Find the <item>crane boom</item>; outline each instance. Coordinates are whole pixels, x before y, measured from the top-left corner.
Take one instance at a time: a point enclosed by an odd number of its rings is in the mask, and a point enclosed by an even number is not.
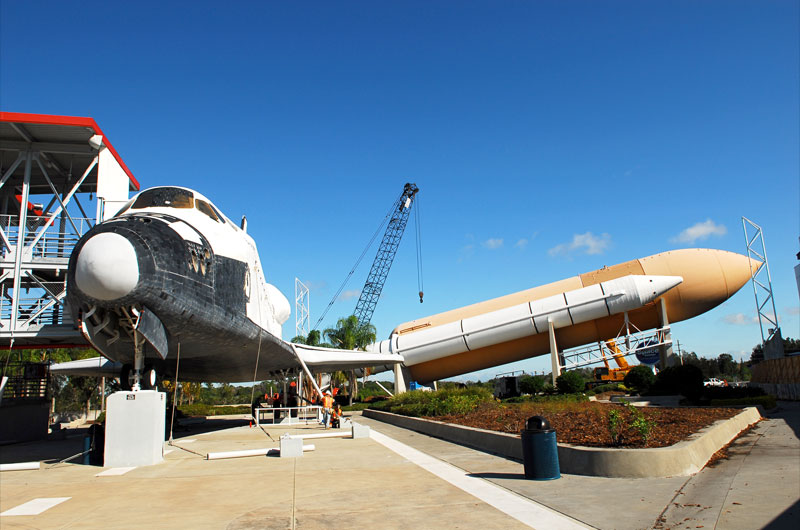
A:
[[[354,313],[360,323],[366,323],[370,322],[398,248],[407,224],[411,208],[416,194],[419,190],[414,183],[406,183],[401,194],[395,203],[382,240],[356,306]]]

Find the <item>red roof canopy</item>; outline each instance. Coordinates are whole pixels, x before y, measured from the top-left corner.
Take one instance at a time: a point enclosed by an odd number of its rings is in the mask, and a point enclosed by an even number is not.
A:
[[[130,180],[132,186],[137,192],[140,188],[140,185],[120,156],[109,140],[108,137],[97,124],[93,118],[68,116],[37,114],[6,112],[0,112],[0,122],[5,122],[25,124],[52,125],[59,125],[77,127],[84,127],[92,129],[94,133],[103,136],[103,143],[110,151]]]

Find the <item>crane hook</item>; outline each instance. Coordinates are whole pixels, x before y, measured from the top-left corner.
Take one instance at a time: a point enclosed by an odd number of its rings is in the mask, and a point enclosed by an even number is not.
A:
[[[420,303],[423,303],[423,293],[424,295],[423,291],[419,291],[419,295]]]

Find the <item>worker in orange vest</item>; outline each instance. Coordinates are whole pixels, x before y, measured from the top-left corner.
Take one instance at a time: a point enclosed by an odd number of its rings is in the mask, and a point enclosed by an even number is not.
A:
[[[331,417],[334,400],[329,391],[326,391],[324,396],[322,400],[323,412],[323,423],[326,429],[328,428]]]
[[[342,412],[341,407],[339,403],[335,403],[332,413],[331,428],[341,428],[341,422]]]

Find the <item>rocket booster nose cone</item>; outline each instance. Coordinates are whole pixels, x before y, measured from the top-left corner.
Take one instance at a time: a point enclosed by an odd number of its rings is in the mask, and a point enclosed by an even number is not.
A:
[[[128,239],[118,233],[106,232],[92,236],[83,246],[80,250],[75,265],[75,281],[78,288],[86,294],[96,299],[107,301],[116,300],[130,293],[137,285],[139,278],[139,269],[136,251]]]
[[[684,280],[681,285],[668,292],[665,296],[670,317],[670,321],[675,322],[688,319],[703,313],[717,306],[732,296],[751,278],[751,267],[754,274],[762,264],[758,261],[737,253],[722,250],[697,248],[675,250],[639,259],[643,271],[648,275],[671,275],[682,276]]]
[[[640,276],[633,276],[634,281],[637,293],[642,304],[645,304],[653,301],[660,296],[683,282],[683,278],[679,276],[645,275]]]

